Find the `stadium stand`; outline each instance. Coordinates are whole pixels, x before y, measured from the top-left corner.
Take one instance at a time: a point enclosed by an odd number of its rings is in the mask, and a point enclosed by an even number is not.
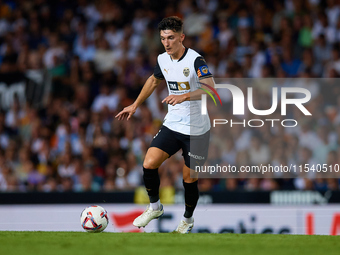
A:
[[[215,0],[129,1],[51,0],[27,0],[23,1],[5,0],[0,2],[0,86],[1,102],[0,125],[0,192],[95,192],[132,191],[142,185],[142,162],[147,148],[162,122],[167,110],[161,102],[167,95],[167,86],[159,86],[156,91],[135,114],[131,121],[119,122],[113,118],[122,108],[132,103],[140,91],[145,80],[152,74],[157,55],[163,51],[158,35],[157,24],[163,17],[175,15],[184,19],[186,31],[185,45],[198,51],[205,57],[211,72],[215,78],[338,78],[340,74],[340,6],[337,1],[304,0],[300,1],[257,0],[253,1]],[[250,164],[308,163],[318,162],[333,164],[340,163],[340,97],[339,85],[330,87],[316,83],[309,88],[317,103],[316,107],[324,114],[317,114],[301,123],[301,129],[295,133],[286,133],[283,140],[277,138],[278,130],[272,129],[255,132],[247,128],[230,134],[226,138],[226,148],[222,157],[225,162],[237,165],[246,161]],[[267,178],[202,179],[199,183],[201,192],[234,191],[313,190],[320,191],[339,190],[339,180],[313,175],[287,179]],[[164,163],[160,168],[161,187],[182,190],[182,158],[175,155]],[[268,97],[271,91],[262,86],[258,98]],[[212,143],[211,151],[220,149],[218,143]],[[207,160],[214,161],[212,156]]]

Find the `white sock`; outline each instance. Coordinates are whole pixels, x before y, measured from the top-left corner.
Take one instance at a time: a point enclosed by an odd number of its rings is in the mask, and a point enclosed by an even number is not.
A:
[[[161,200],[156,201],[158,202],[150,203],[150,207],[154,210],[158,210],[159,209],[161,204],[160,201]]]
[[[193,217],[187,218],[183,216],[182,215],[182,220],[183,220],[187,223],[193,223],[194,221]]]

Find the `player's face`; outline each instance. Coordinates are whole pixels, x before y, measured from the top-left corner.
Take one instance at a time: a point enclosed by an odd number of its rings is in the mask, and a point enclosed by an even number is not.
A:
[[[175,32],[171,30],[161,30],[160,34],[160,38],[163,45],[167,53],[172,56],[174,55],[175,56],[180,52],[183,47],[182,43],[184,39],[184,34],[180,32]]]

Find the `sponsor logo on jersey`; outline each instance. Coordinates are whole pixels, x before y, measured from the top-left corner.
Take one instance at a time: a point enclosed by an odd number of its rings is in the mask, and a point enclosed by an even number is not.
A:
[[[168,70],[170,69],[165,69],[164,67],[164,71],[168,74]]]
[[[189,82],[180,82],[168,81],[169,88],[172,92],[173,91],[190,90],[190,87]]]
[[[189,76],[190,72],[189,68],[185,67],[183,70],[183,74],[187,77]]]

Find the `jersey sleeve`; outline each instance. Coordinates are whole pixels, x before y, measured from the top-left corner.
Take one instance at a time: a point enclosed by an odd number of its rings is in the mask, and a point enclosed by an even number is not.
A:
[[[157,62],[157,63],[154,68],[154,74],[153,74],[155,78],[162,80],[163,80],[165,79],[163,74],[160,68],[158,61]]]
[[[212,74],[211,74],[207,65],[207,64],[202,56],[198,56],[200,57],[197,57],[194,63],[195,70],[197,75],[200,80],[203,79],[212,77]]]

